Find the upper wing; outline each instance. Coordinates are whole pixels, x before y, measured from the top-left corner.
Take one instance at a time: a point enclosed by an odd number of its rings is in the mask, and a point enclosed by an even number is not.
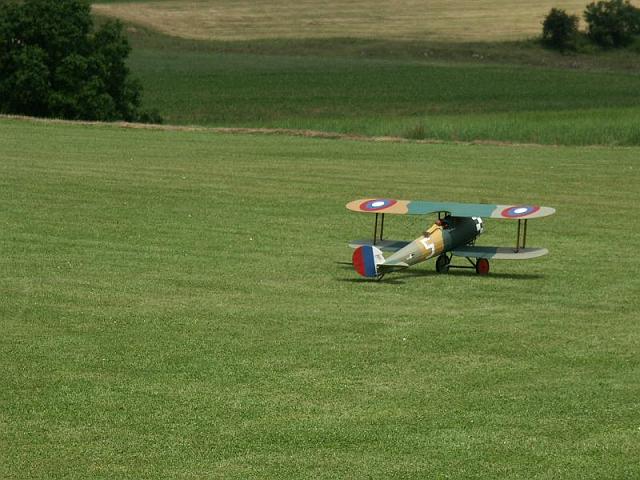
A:
[[[400,200],[381,198],[357,199],[345,205],[350,210],[358,212],[421,215],[440,212],[449,212],[452,216],[463,217],[482,217],[504,219],[527,219],[544,217],[555,213],[555,208],[526,204],[513,205],[478,204],[445,202],[435,202]]]

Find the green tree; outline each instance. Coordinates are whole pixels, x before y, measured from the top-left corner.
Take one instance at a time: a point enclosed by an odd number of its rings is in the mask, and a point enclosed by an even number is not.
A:
[[[122,25],[119,21],[108,21],[95,31],[88,0],[26,0],[0,3],[0,112],[8,113],[92,120],[160,120],[158,116],[140,111],[141,85],[131,77],[125,62],[131,50]]]
[[[557,49],[562,51],[576,48],[576,41],[578,34],[578,26],[579,20],[577,16],[567,14],[566,10],[552,8],[543,22],[542,43],[549,47]]]
[[[621,47],[629,45],[633,40],[635,35],[640,34],[640,10],[632,5],[628,0],[609,0],[603,1],[593,2],[586,7],[584,14],[585,19],[588,25],[587,33],[590,39],[596,43],[604,47]]]

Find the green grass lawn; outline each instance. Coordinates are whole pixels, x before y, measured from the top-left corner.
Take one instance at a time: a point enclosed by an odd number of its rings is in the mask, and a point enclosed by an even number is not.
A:
[[[39,123],[0,119],[0,371],[0,478],[505,478],[624,479],[640,477],[640,358],[639,300],[640,198],[639,148],[516,147],[398,144],[323,140],[274,136],[248,136]],[[371,232],[371,218],[346,211],[345,202],[368,195],[473,202],[537,202],[557,208],[557,215],[530,224],[529,244],[548,247],[551,255],[529,262],[493,262],[491,275],[483,278],[462,271],[437,276],[432,262],[376,282],[362,281],[347,264],[351,254],[345,242]],[[393,237],[412,238],[430,219],[394,218],[385,228]],[[514,225],[490,220],[481,244],[513,243]]]
[[[145,31],[132,34],[134,49],[130,62],[133,73],[143,82],[145,107],[158,109],[169,124],[307,129],[376,136],[380,135],[447,140],[494,140],[507,142],[576,145],[640,145],[640,75],[625,68],[640,60],[640,55],[629,53],[582,55],[571,58],[548,52],[532,44],[502,44],[449,46],[422,44],[380,44],[345,40],[286,42],[273,41],[224,43],[187,41],[165,37]],[[580,68],[569,68],[574,61]]]

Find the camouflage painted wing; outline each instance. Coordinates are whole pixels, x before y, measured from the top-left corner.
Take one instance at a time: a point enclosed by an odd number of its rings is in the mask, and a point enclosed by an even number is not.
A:
[[[517,249],[506,247],[465,246],[452,250],[451,253],[456,256],[471,258],[499,259],[504,260],[522,260],[536,258],[548,254],[547,248],[521,248]]]
[[[382,198],[356,199],[345,206],[352,211],[367,213],[382,213],[412,215],[422,215],[441,212],[449,212],[452,216],[463,217],[479,217],[503,219],[520,219],[541,218],[555,213],[555,208],[525,204],[511,205],[480,204],[445,202],[436,202],[400,200]]]

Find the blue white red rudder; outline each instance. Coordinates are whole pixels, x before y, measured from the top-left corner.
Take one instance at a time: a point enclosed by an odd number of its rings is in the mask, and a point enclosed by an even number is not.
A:
[[[362,276],[371,278],[379,275],[378,270],[378,265],[384,263],[384,257],[381,250],[374,246],[364,245],[366,246],[361,246],[354,250],[352,260],[355,271]]]

